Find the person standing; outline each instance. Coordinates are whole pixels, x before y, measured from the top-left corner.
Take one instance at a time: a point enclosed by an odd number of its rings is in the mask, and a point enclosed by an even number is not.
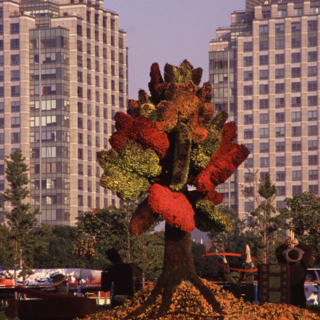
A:
[[[109,269],[105,268],[103,274],[102,272],[101,287],[102,291],[109,292],[112,284],[114,285],[112,299],[111,304],[113,309],[114,308],[123,304],[125,300],[133,298],[134,292],[133,274],[131,265],[123,262],[118,252],[115,248],[110,248],[112,249],[106,251],[107,258],[112,262],[112,266]]]
[[[0,311],[0,320],[19,320],[18,315],[18,311],[19,301],[17,300],[11,300],[8,307],[3,311]]]
[[[277,259],[280,264],[289,264],[290,268],[290,278],[291,304],[297,306],[302,307],[306,307],[306,299],[304,291],[304,282],[306,277],[308,265],[309,265],[312,255],[312,248],[304,243],[300,242],[296,239],[288,239],[282,244],[276,248],[275,254]]]

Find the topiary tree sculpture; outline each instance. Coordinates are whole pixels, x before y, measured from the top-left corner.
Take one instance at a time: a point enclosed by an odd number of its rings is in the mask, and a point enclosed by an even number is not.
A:
[[[218,185],[226,181],[236,169],[247,157],[249,153],[247,148],[234,142],[236,138],[236,125],[230,122],[225,125],[228,115],[224,112],[220,112],[213,119],[214,109],[211,103],[212,89],[210,83],[205,83],[199,88],[202,74],[202,68],[195,68],[185,59],[179,67],[166,64],[164,70],[164,81],[161,75],[158,64],[154,63],[151,67],[149,87],[150,96],[143,90],[139,90],[138,101],[129,100],[129,115],[119,112],[114,116],[116,131],[109,140],[113,149],[99,152],[96,157],[104,171],[100,181],[101,186],[116,192],[118,196],[125,201],[132,200],[147,192],[149,197],[139,205],[130,222],[130,232],[136,235],[142,234],[160,214],[165,219],[165,253],[163,270],[152,293],[143,305],[137,308],[132,316],[141,314],[156,301],[158,295],[162,294],[162,304],[158,315],[163,315],[168,311],[175,288],[183,279],[192,282],[216,311],[223,311],[212,293],[197,276],[193,263],[190,232],[196,227],[203,231],[215,230],[221,232],[231,231],[231,221],[215,207],[223,201],[223,195],[214,190]],[[188,191],[188,185],[196,187],[194,191]]]

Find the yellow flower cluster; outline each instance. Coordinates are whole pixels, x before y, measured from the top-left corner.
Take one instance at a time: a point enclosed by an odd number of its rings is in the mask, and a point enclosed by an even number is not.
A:
[[[117,193],[118,196],[125,201],[129,201],[135,199],[140,196],[140,194],[147,191],[151,184],[149,180],[160,174],[161,170],[159,163],[160,160],[155,151],[151,149],[144,150],[139,144],[133,141],[127,141],[123,147],[120,154],[113,150],[103,151],[99,152],[97,156],[101,167],[103,168],[104,172],[100,180],[100,185]]]
[[[204,232],[207,232],[211,230],[215,230],[218,232],[230,232],[232,229],[232,225],[230,219],[226,215],[222,213],[213,205],[211,201],[207,200],[201,200],[196,203],[195,220],[196,228]]]

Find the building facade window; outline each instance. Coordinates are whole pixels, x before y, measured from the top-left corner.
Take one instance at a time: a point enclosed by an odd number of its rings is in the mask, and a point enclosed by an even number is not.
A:
[[[276,123],[280,123],[285,121],[285,113],[283,112],[279,113],[276,113],[275,116],[275,121]]]
[[[317,104],[317,96],[308,96],[308,106],[316,106]]]
[[[283,156],[281,157],[276,157],[276,166],[285,166],[285,157]]]
[[[284,137],[285,135],[285,128],[283,127],[276,127],[276,137]]]
[[[261,114],[259,115],[260,119],[260,124],[269,123],[269,114],[267,113],[263,114]]]
[[[292,156],[292,165],[295,166],[301,165],[301,156]]]
[[[276,181],[285,181],[285,171],[277,171],[276,174]]]
[[[269,157],[261,157],[260,160],[260,167],[269,167]]]
[[[285,186],[277,186],[277,194],[278,196],[282,196],[285,195]]]
[[[276,54],[275,57],[275,63],[278,64],[284,64],[284,54]]]
[[[284,68],[280,68],[282,69],[275,69],[275,76],[277,79],[282,78],[284,78]]]
[[[309,180],[318,180],[318,170],[309,170],[308,174],[309,178]]]
[[[316,91],[317,89],[317,81],[308,81],[308,91]]]
[[[244,42],[244,50],[245,52],[250,51],[252,51],[252,42]]]
[[[293,97],[291,98],[292,102],[292,107],[296,107],[301,106],[301,97]]]
[[[301,151],[301,141],[292,141],[292,151]]]
[[[292,186],[292,195],[296,195],[302,192],[302,186],[300,185],[296,186]]]
[[[276,142],[276,152],[284,152],[285,150],[285,142]]]
[[[253,101],[251,100],[244,100],[244,109],[247,110],[251,110],[253,107]]]
[[[259,64],[262,65],[267,65],[268,63],[268,55],[260,55],[259,58]]]
[[[301,136],[301,126],[295,126],[291,128],[292,130],[292,134],[293,138],[295,136]]]
[[[292,171],[292,180],[295,181],[300,181],[301,179],[301,171],[299,170],[297,171]]]
[[[244,138],[247,139],[252,139],[253,137],[253,129],[245,129],[244,132]]]
[[[308,143],[308,150],[316,150],[318,149],[317,144],[318,146],[317,140],[309,140]]]
[[[275,107],[278,108],[284,108],[285,102],[285,98],[276,98],[275,101]]]

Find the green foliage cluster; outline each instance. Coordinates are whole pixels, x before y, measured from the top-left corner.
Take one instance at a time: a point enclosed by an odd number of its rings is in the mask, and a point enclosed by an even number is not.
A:
[[[15,243],[14,239],[11,234],[11,228],[10,228],[5,225],[0,225],[0,265],[4,268],[2,269],[7,269],[7,270],[15,265],[16,261],[15,254],[16,256],[16,250]]]
[[[295,195],[291,198],[285,198],[286,208],[282,209],[281,212],[284,218],[288,219],[287,229],[293,229],[298,240],[303,242],[311,246],[313,250],[313,255],[310,267],[320,267],[320,199],[311,192],[305,192]]]
[[[206,232],[213,230],[217,232],[230,232],[232,229],[232,225],[230,219],[222,212],[218,208],[213,205],[211,201],[205,200],[199,200],[196,204],[195,216],[195,220],[196,226],[199,230]]]
[[[144,233],[137,238],[133,245],[132,250],[133,259],[134,263],[142,269],[142,279],[145,279],[147,281],[156,281],[161,274],[164,256],[164,232],[162,231],[160,232]]]
[[[157,117],[156,109],[155,105],[149,102],[150,103],[145,103],[140,106],[140,114],[150,119],[154,122],[156,121]]]
[[[122,149],[120,154],[112,149],[99,155],[98,156],[99,163],[105,172],[101,178],[100,185],[115,192],[125,201],[128,201],[139,197],[141,193],[146,192],[150,186],[149,178],[150,179],[160,174],[161,170],[159,163],[160,160],[155,151],[151,149],[144,150],[139,144],[133,141],[127,141]]]
[[[79,256],[75,252],[75,248],[77,244],[77,238],[76,227],[66,226],[48,226],[49,231],[44,239],[48,245],[47,249],[45,252],[37,250],[35,252],[34,260],[32,264],[32,268],[36,269],[41,268],[74,268],[80,265]],[[95,269],[98,265],[92,265],[92,261],[85,261],[84,267],[89,268]],[[105,265],[105,259],[104,261],[101,265]]]
[[[167,77],[166,79],[165,77],[165,81],[169,82],[173,82],[181,84],[185,83],[187,81],[191,81],[192,79],[193,72],[193,68],[191,64],[187,63],[183,63],[178,67],[176,67],[172,65],[166,64],[165,69],[165,73]]]

